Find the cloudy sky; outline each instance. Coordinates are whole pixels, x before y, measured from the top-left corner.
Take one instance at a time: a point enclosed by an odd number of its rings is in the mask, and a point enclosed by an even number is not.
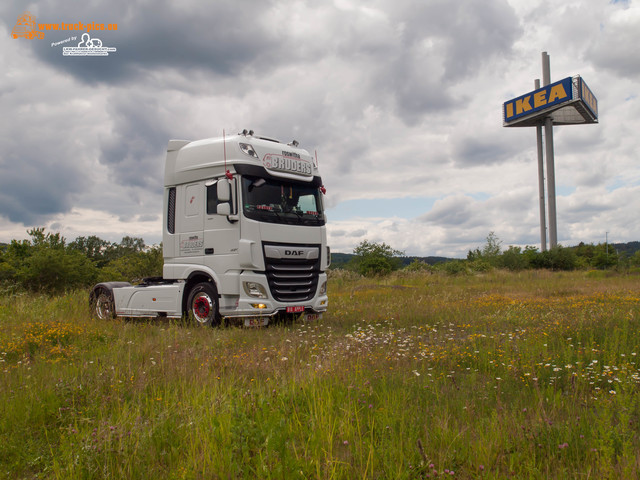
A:
[[[149,245],[161,241],[162,178],[164,155],[169,138],[199,139],[247,129],[288,141],[295,138],[307,151],[316,151],[327,191],[328,235],[333,252],[349,252],[364,239],[386,243],[408,255],[465,257],[469,249],[483,246],[488,233],[494,232],[504,245],[540,245],[538,190],[535,129],[502,127],[502,103],[534,89],[534,79],[542,77],[541,52],[550,53],[552,81],[580,74],[598,99],[599,124],[554,127],[558,238],[560,244],[640,241],[640,99],[640,0],[480,0],[277,0],[156,1],[126,0],[67,2],[4,1],[0,7],[0,242],[27,237],[26,230],[37,225],[63,234],[68,240],[92,234],[116,242],[126,235],[143,237]],[[42,24],[117,24],[117,31],[89,32],[115,51],[104,57],[64,57],[62,48],[76,45],[80,39],[59,43],[86,31],[46,31],[44,39],[11,38],[18,16],[27,9]]]

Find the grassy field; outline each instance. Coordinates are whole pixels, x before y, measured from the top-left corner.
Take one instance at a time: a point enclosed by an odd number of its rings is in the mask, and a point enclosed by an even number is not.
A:
[[[335,271],[330,280],[330,311],[319,323],[270,326],[264,329],[221,328],[209,329],[167,320],[97,321],[89,319],[87,291],[49,299],[31,294],[0,298],[0,478],[114,479],[359,478],[555,478],[632,479],[640,476],[640,277],[609,275],[603,273],[493,272],[476,276],[401,274],[379,280],[359,278]]]

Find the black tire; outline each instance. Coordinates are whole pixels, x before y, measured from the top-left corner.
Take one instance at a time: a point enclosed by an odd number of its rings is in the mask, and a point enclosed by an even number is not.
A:
[[[214,285],[208,281],[195,285],[189,294],[187,304],[187,315],[195,320],[198,324],[208,326],[216,326],[220,324],[220,319],[218,297],[217,291]]]
[[[90,299],[90,303],[92,315],[94,317],[101,320],[106,320],[116,318],[113,292],[105,288],[99,288],[92,292]]]

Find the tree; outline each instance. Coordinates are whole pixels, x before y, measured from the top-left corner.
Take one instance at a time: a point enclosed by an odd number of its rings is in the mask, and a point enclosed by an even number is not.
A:
[[[385,275],[400,268],[402,263],[399,257],[404,256],[404,252],[399,251],[384,243],[369,242],[368,240],[364,240],[357,246],[353,249],[354,256],[350,262],[352,268],[362,275],[368,276]]]
[[[39,291],[47,293],[60,293],[67,289],[87,285],[94,281],[97,273],[96,267],[86,256],[77,251],[68,250],[65,245],[65,239],[58,233],[45,233],[45,228],[35,228],[27,232],[32,239],[19,241],[13,240],[4,253],[0,270],[0,279],[11,281],[16,283],[26,290]]]
[[[486,271],[491,269],[491,267],[499,267],[501,250],[501,242],[494,232],[490,232],[486,239],[486,243],[482,249],[478,248],[468,252],[467,259],[470,263],[470,267],[475,271]]]
[[[577,264],[577,256],[571,248],[566,248],[559,245],[549,250],[547,250],[536,255],[532,262],[532,266],[535,268],[544,268],[554,270],[572,270],[576,268]]]
[[[592,266],[596,268],[606,269],[611,267],[615,267],[618,263],[619,258],[617,253],[613,245],[609,244],[600,244],[595,247],[595,251],[592,262]]]
[[[528,267],[527,259],[522,252],[521,248],[516,246],[511,246],[501,255],[501,264],[503,267],[513,271],[517,271],[522,270]]]
[[[155,245],[142,251],[132,251],[113,260],[106,265],[100,272],[100,280],[105,281],[113,281],[117,280],[126,281],[133,281],[147,277],[158,276],[162,276],[163,264],[164,261],[162,247]]]
[[[495,233],[493,231],[489,233],[486,239],[486,243],[482,250],[482,256],[490,260],[495,260],[501,253],[501,242]]]
[[[116,257],[112,254],[115,249],[115,245],[94,235],[87,237],[78,237],[72,242],[67,245],[67,248],[72,251],[78,251],[95,263],[98,268],[100,268],[107,264],[112,257]]]

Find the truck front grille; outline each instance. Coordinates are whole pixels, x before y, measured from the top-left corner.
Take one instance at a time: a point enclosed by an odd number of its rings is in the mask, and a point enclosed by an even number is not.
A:
[[[316,245],[265,244],[263,246],[265,256],[266,274],[271,293],[275,300],[290,303],[307,301],[313,298],[317,289],[320,270],[320,247]]]

